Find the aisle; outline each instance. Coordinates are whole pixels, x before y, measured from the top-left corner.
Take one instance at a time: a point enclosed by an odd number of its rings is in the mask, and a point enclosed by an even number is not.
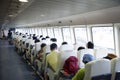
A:
[[[8,42],[4,40],[0,40],[0,80],[39,80],[38,77],[34,76],[32,76],[32,73],[33,71],[26,63],[22,58],[22,57],[17,54],[14,50],[14,46],[12,45],[8,45]]]

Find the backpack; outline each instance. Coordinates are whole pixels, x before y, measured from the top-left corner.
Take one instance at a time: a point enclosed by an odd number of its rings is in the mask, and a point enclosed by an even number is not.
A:
[[[77,57],[73,56],[71,56],[67,59],[66,59],[63,67],[64,71],[68,73],[69,74],[74,74],[78,71],[79,67],[78,65],[78,61]]]

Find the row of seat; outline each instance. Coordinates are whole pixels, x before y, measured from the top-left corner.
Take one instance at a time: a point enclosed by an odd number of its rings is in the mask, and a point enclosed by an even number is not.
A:
[[[76,56],[78,59],[78,63],[80,68],[83,67],[84,67],[84,65],[82,61],[82,59],[83,55],[87,53],[92,55],[96,58],[94,59],[98,59],[101,58],[107,55],[107,50],[105,49],[85,49],[77,52],[76,50],[73,50],[73,46],[71,45],[64,45],[59,48],[60,53],[59,51],[58,61],[59,59],[57,66],[57,71],[55,72],[48,66],[47,65],[48,71],[48,72],[50,80],[54,80],[63,79],[65,78],[61,78],[60,74],[59,74],[63,67],[63,65],[66,59],[71,56]],[[39,72],[44,70],[45,68],[46,56],[49,52],[50,54],[50,43],[51,45],[50,41],[48,44],[48,41],[43,40],[42,41],[40,37],[40,42],[36,43],[35,43],[33,39],[29,38],[29,36],[25,37],[21,37],[24,35],[15,35],[14,38],[14,45],[19,49],[17,50],[19,54],[20,53],[22,52],[23,53],[25,52],[24,58],[29,60],[32,65],[34,64],[34,62],[36,55],[40,49],[40,45],[43,43],[46,43],[47,45],[44,49],[44,53],[42,62],[38,60],[37,62],[38,64],[38,68]],[[86,75],[84,80],[96,80],[93,78],[94,79],[90,79],[92,78],[90,77],[95,75],[90,75],[88,74],[92,74],[95,72],[91,72],[93,71],[91,70],[96,71],[99,73],[100,73],[97,69],[100,69],[99,67],[101,66],[97,66],[98,68],[97,67],[96,70],[94,70],[92,69],[96,69],[91,65],[96,65],[97,63],[95,64],[94,64],[95,62],[96,61],[92,62],[90,63],[92,64],[88,63],[90,64],[85,66],[86,70]],[[102,61],[104,64],[104,61],[108,62],[110,61],[103,60]],[[99,62],[98,60],[98,64],[100,64],[100,61]],[[102,55],[98,56],[100,55],[98,54],[104,54]],[[106,67],[110,64],[110,62],[107,66],[106,64]],[[117,61],[113,61],[111,62],[115,62]],[[114,80],[113,78],[112,76],[112,80]],[[102,79],[105,80],[107,79]],[[96,74],[98,73],[94,73]],[[116,78],[115,80],[117,80]]]
[[[106,59],[102,59],[93,61],[88,63],[87,65],[86,63],[85,70],[85,75],[84,80],[120,80],[120,58],[114,58],[116,59],[112,59],[111,61]]]

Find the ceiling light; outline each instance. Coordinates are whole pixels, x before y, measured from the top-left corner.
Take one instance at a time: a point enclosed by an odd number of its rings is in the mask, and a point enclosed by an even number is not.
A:
[[[43,17],[46,15],[41,15]]]
[[[10,14],[12,15],[8,15],[9,17],[13,17],[15,15]]]
[[[18,0],[21,2],[28,2],[28,0]]]

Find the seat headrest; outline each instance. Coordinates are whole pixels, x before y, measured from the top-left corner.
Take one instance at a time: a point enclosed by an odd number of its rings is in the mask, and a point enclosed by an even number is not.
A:
[[[104,59],[99,59],[101,60],[97,60],[92,64],[91,68],[92,66],[91,71],[91,76],[96,76],[100,75],[107,74],[111,73],[111,67],[110,60]]]
[[[44,47],[44,52],[46,53],[50,53],[51,52],[50,47],[50,45],[48,45]]]
[[[90,78],[97,76],[105,75],[110,74],[111,74],[111,65],[110,60],[106,59],[98,59],[100,60],[95,60],[90,62],[85,65],[85,75],[84,80],[93,80]],[[95,80],[95,79],[94,78],[94,80]]]
[[[66,45],[68,44],[64,45],[61,45],[60,47],[60,51],[73,50],[73,46],[71,45]]]

